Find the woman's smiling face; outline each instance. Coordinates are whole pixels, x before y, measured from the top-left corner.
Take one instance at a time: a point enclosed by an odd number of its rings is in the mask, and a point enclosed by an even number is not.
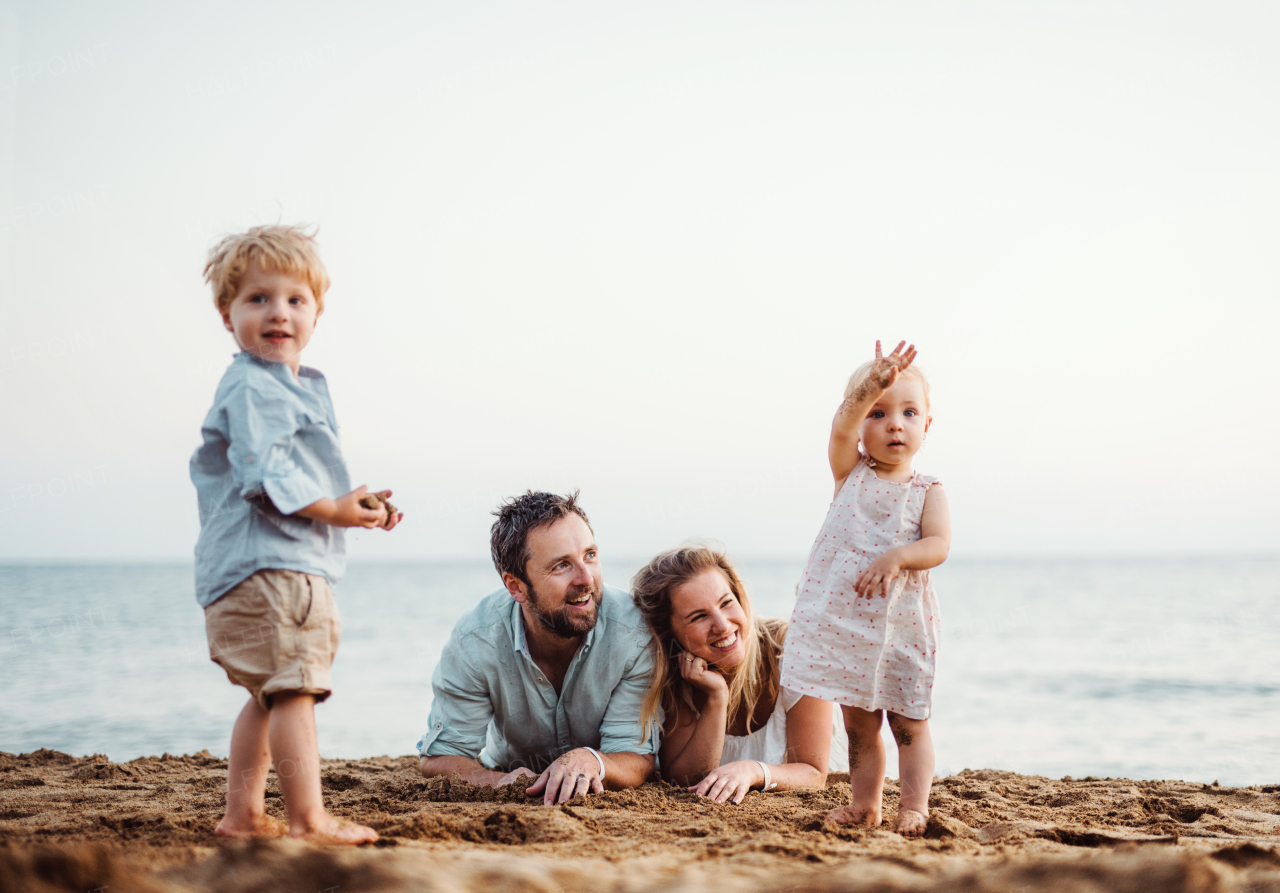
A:
[[[731,668],[741,663],[745,655],[744,637],[747,631],[747,616],[722,571],[713,568],[705,571],[673,589],[670,596],[672,608],[672,630],[677,642],[689,653],[718,668]]]

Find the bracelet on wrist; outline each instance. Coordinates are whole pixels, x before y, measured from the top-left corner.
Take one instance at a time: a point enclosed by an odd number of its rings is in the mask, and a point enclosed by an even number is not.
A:
[[[761,788],[762,793],[768,791],[776,787],[776,784],[772,782],[770,769],[768,765],[762,761],[756,760],[762,771],[763,777]]]
[[[605,778],[606,773],[605,766],[602,756],[596,749],[588,746],[584,746],[584,749],[588,750],[596,759],[599,765],[600,774],[599,775],[599,779],[602,783]]]

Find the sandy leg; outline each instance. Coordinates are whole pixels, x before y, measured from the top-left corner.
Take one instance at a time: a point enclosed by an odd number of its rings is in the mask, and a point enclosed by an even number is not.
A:
[[[283,835],[288,830],[278,820],[265,814],[265,786],[271,762],[268,740],[269,714],[251,698],[237,718],[233,731],[228,767],[228,779],[226,812],[215,830],[216,835],[233,838],[274,837]]]
[[[283,800],[289,817],[289,832],[291,836],[322,844],[356,844],[375,841],[379,837],[373,829],[329,815],[325,810],[321,791],[318,750],[314,713],[314,699],[311,695],[292,692],[282,692],[273,696],[269,727],[269,740]]]
[[[880,735],[882,711],[868,711],[844,705],[843,712],[849,743],[849,759],[852,794],[851,804],[829,812],[824,820],[836,823],[876,827],[881,823],[881,807],[886,759],[885,750]]]
[[[928,801],[934,771],[935,757],[928,720],[913,720],[891,713],[889,717],[890,726],[898,746],[901,790],[899,812],[894,830],[906,837],[918,837],[924,834],[928,819]]]

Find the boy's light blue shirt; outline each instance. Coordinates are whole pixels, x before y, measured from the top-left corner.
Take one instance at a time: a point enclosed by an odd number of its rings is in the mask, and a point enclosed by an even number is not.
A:
[[[435,669],[432,682],[434,697],[426,733],[416,746],[423,756],[455,755],[475,759],[490,769],[510,772],[521,765],[540,774],[562,753],[586,745],[606,753],[625,752],[648,754],[656,752],[658,736],[655,722],[645,735],[640,724],[641,710],[653,667],[649,630],[627,592],[605,585],[597,623],[571,661],[559,695],[529,655],[520,606],[504,588],[489,595],[458,621]]]
[[[202,426],[203,443],[190,458],[190,476],[197,489],[201,529],[195,552],[197,601],[206,608],[238,583],[261,569],[284,569],[324,576],[333,586],[346,571],[343,529],[292,514],[322,498],[337,498],[351,489],[339,442],[337,425],[325,377],[313,368],[300,367],[297,379],[287,364],[267,361],[247,352],[239,352],[220,381],[212,407]]]

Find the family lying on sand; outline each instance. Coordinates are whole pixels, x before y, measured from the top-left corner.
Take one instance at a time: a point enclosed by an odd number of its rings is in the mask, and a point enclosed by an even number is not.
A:
[[[930,425],[928,384],[902,343],[885,357],[877,341],[875,358],[854,371],[832,425],[829,452],[836,494],[808,559],[791,622],[755,617],[744,586],[724,552],[697,544],[660,553],[634,577],[631,593],[605,586],[594,533],[577,497],[529,492],[499,507],[490,546],[503,585],[459,620],[435,670],[428,731],[418,743],[422,773],[497,785],[534,777],[526,792],[551,805],[581,793],[638,786],[655,773],[719,802],[740,803],[748,791],[824,786],[833,738],[833,703],[840,705],[847,734],[852,803],[828,814],[829,821],[878,826],[886,757],[879,730],[885,713],[899,749],[902,794],[894,831],[914,837],[924,832],[935,757],[928,725],[939,627],[938,605],[928,571],[947,558],[951,531],[945,494],[936,479],[912,472],[912,461]],[[320,315],[329,281],[311,236],[298,227],[267,226],[225,239],[213,249],[204,272],[225,325],[241,349],[220,382],[191,465],[202,521],[196,552],[196,594],[205,614],[211,658],[252,695],[233,726],[226,809],[216,833],[233,837],[292,835],[325,844],[375,841],[377,832],[325,812],[313,707],[328,697],[341,627],[331,588],[345,570],[343,527],[393,528],[404,518],[385,501],[392,492],[350,487],[325,377],[299,362]],[[289,825],[264,813],[265,786],[274,763]]]

